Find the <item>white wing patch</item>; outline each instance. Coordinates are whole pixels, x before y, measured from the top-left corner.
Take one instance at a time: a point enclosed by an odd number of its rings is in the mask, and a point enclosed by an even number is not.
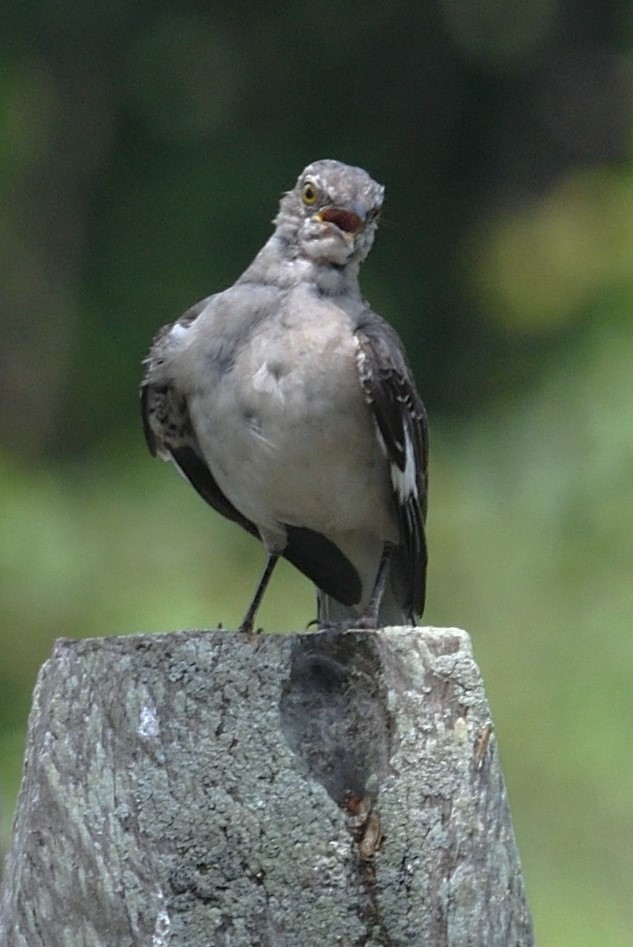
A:
[[[418,494],[416,479],[416,473],[415,454],[413,444],[407,427],[405,427],[405,467],[403,472],[393,461],[390,465],[390,471],[392,484],[393,488],[396,493],[401,504],[405,504],[413,495],[417,500]]]

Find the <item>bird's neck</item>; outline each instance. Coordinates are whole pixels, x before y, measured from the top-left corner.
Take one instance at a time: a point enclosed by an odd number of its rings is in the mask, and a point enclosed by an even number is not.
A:
[[[298,252],[279,234],[275,233],[270,238],[241,277],[238,282],[255,282],[278,286],[281,289],[289,289],[299,284],[313,284],[316,290],[323,294],[330,296],[349,294],[360,296],[358,280],[359,265],[357,261],[352,261],[344,265],[338,265],[326,260],[312,259]]]

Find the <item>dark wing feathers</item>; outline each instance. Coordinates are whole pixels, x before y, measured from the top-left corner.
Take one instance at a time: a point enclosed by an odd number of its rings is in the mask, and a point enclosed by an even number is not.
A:
[[[416,389],[402,345],[396,332],[386,323],[373,316],[357,329],[357,362],[362,387],[373,414],[386,457],[392,466],[392,481],[398,517],[401,544],[395,555],[400,568],[396,570],[396,579],[401,583],[405,609],[418,616],[422,614],[424,606],[427,556],[424,528],[427,505],[428,475],[428,427],[425,409]],[[406,469],[413,461],[414,469]]]

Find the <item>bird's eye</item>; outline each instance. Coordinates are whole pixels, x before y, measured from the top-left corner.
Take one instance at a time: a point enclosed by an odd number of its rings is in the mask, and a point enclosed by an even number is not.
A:
[[[377,221],[381,214],[382,206],[380,205],[373,208],[368,216],[371,221]]]
[[[317,192],[315,186],[309,181],[304,184],[302,191],[302,195],[303,203],[307,206],[315,206],[317,199]]]

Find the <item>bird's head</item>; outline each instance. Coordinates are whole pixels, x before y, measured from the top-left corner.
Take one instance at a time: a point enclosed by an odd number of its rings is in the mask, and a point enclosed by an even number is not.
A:
[[[283,196],[275,223],[279,234],[297,254],[311,260],[342,266],[351,262],[360,262],[365,259],[372,245],[384,196],[384,188],[373,180],[363,169],[349,166],[327,158],[308,165],[300,175],[294,188]]]

